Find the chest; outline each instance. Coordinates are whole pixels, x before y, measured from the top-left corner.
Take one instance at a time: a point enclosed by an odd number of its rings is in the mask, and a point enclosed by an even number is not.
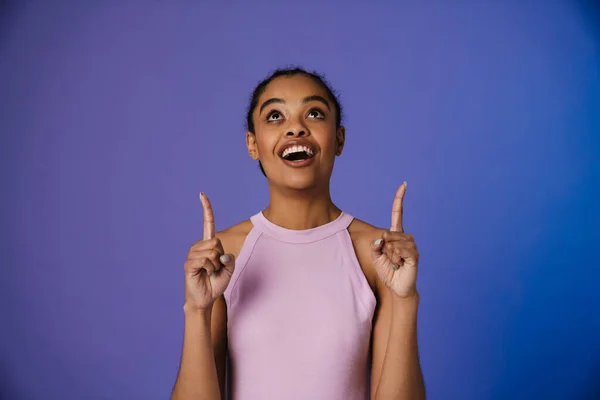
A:
[[[300,245],[278,246],[276,251],[271,250],[275,247],[266,240],[256,243],[253,253],[248,259],[240,272],[228,305],[228,331],[231,350],[240,349],[268,349],[275,354],[288,354],[302,348],[305,353],[296,357],[322,359],[325,354],[334,357],[354,357],[353,352],[362,352],[369,340],[375,303],[373,294],[355,255],[337,242],[340,238],[334,238],[315,245]]]

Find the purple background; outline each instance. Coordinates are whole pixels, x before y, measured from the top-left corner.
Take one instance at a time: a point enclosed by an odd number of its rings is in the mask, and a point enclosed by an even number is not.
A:
[[[194,2],[59,2],[2,3],[0,23],[0,170],[1,176],[0,399],[167,399],[178,369],[183,332],[183,263],[188,247],[202,235],[199,190],[211,196],[219,230],[240,221],[267,206],[267,183],[244,149],[244,113],[252,87],[274,68],[296,63],[324,73],[339,92],[346,110],[347,146],[336,167],[332,187],[334,199],[345,211],[379,226],[388,227],[392,197],[403,179],[410,183],[405,206],[405,228],[416,236],[422,256],[419,283],[422,300],[419,323],[420,353],[430,399],[588,399],[600,397],[599,235],[600,37],[597,7],[575,2],[480,2],[326,5],[318,3],[234,5],[201,5]]]

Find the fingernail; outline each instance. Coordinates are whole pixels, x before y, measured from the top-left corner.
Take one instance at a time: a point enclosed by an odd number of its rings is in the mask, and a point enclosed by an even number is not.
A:
[[[394,271],[396,271],[400,268],[394,264],[392,264],[392,269],[393,267]]]
[[[377,246],[381,244],[382,240],[383,239],[378,239],[376,240],[375,240],[374,244]]]
[[[407,186],[407,181],[404,181],[405,189]]]
[[[227,255],[223,255],[220,257],[220,261],[223,263],[227,263],[230,262],[231,259],[229,255],[225,254]]]

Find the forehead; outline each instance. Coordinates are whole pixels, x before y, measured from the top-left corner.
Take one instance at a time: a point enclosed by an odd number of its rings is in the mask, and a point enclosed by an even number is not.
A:
[[[279,98],[285,100],[303,99],[308,96],[319,95],[325,98],[329,99],[327,92],[316,80],[303,74],[300,74],[288,77],[284,76],[276,78],[269,83],[260,97],[258,102],[260,103],[271,98]]]

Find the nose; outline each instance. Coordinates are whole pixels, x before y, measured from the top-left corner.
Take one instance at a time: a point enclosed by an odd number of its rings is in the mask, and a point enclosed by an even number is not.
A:
[[[285,128],[284,132],[286,137],[302,137],[309,136],[310,132],[305,124],[302,117],[298,116],[297,118],[289,118],[289,122]]]
[[[297,129],[292,130],[289,130],[286,134],[286,136],[291,137],[297,136],[300,137],[306,136],[306,131],[302,129]]]

